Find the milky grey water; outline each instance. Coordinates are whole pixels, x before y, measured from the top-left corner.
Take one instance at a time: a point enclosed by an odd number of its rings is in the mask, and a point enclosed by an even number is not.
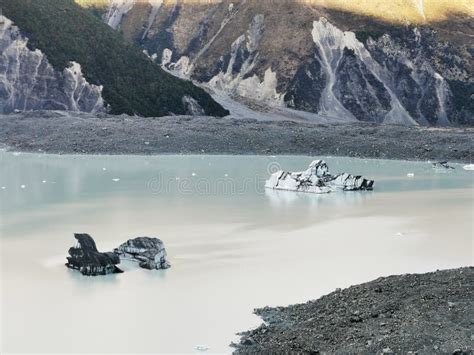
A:
[[[0,182],[1,246],[1,352],[149,352],[196,352],[196,346],[210,347],[209,352],[230,352],[229,343],[237,339],[235,333],[260,324],[260,320],[252,314],[253,308],[268,305],[285,305],[314,299],[337,288],[367,281],[383,275],[425,271],[471,265],[473,260],[473,172],[464,171],[459,164],[454,171],[434,171],[428,163],[340,158],[326,158],[332,172],[345,171],[376,179],[375,191],[312,195],[263,190],[263,184],[269,173],[280,166],[289,170],[305,170],[312,157],[200,156],[125,157],[16,154],[2,152]],[[121,265],[126,273],[94,278],[84,277],[64,266],[67,250],[74,243],[73,232],[88,232],[94,237],[100,250],[110,250],[132,236],[158,236],[165,242],[173,268],[165,271],[146,271],[131,264]]]

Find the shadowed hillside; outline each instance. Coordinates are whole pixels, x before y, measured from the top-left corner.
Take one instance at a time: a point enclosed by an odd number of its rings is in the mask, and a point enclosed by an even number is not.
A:
[[[189,82],[174,77],[152,63],[140,49],[124,40],[122,36],[101,21],[97,16],[79,6],[72,0],[1,0],[0,5],[4,15],[15,23],[29,40],[28,44],[31,49],[37,48],[46,54],[50,63],[59,70],[66,68],[71,60],[80,63],[85,77],[90,83],[103,86],[103,98],[110,108],[110,112],[116,114],[122,113],[156,117],[171,114],[186,114],[187,110],[185,96],[194,99],[203,109],[206,114],[216,116],[226,115],[227,111],[214,101],[206,92]]]

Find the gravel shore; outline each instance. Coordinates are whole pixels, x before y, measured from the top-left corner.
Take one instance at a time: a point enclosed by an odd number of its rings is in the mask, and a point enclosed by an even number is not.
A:
[[[301,354],[336,353],[344,354],[355,353],[379,354],[384,353],[411,354],[472,354],[474,348],[473,321],[474,303],[474,267],[463,268],[416,275],[391,276],[342,290],[338,290],[315,301],[286,307],[256,309],[256,313],[266,322],[255,330],[244,333],[239,344],[235,345],[237,354],[252,353],[297,353]]]
[[[286,154],[319,155],[418,160],[446,160],[462,162],[472,162],[474,128],[437,128],[394,126],[361,123],[355,124],[326,125],[287,121],[262,121],[230,118],[188,117],[139,118],[139,117],[82,114],[58,112],[30,112],[10,115],[0,115],[0,143],[4,148],[15,151],[69,154],[135,154],[146,155],[175,153],[190,154],[250,154],[267,155]]]

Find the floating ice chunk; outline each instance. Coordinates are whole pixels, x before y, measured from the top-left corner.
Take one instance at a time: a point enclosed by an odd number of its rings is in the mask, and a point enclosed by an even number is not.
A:
[[[228,177],[230,175],[226,173],[226,174],[223,175],[226,177]]]
[[[146,145],[149,145],[151,143],[147,141],[143,143]]]
[[[167,253],[163,243],[159,238],[139,237],[137,238],[131,239],[114,249],[114,253],[119,255],[122,258],[138,262],[140,267],[151,270],[167,269],[171,266],[167,259]]]
[[[46,180],[42,180],[42,182],[44,185],[47,181]]]
[[[438,162],[432,163],[432,167],[435,169],[455,169],[455,168],[449,165],[447,161],[440,161],[442,162]]]
[[[415,177],[415,174],[413,173],[409,173],[408,172],[407,177],[411,178]]]
[[[210,349],[209,347],[200,345],[198,347],[197,345],[195,349],[198,351],[200,351],[204,352]]]
[[[191,175],[194,177],[197,176],[197,175],[194,171]]]
[[[121,181],[120,180],[119,178],[113,178],[112,181],[117,182]]]
[[[374,180],[368,180],[360,176],[355,176],[350,174],[344,173],[336,175],[330,175],[328,165],[322,160],[314,160],[306,171],[298,172],[286,172],[281,170],[273,174],[266,182],[265,187],[270,189],[281,190],[295,191],[320,194],[327,193],[340,190],[344,191],[373,190]]]
[[[108,170],[104,167],[101,169],[104,171]]]
[[[21,189],[25,189],[26,187],[26,185],[21,185],[20,187]]]
[[[470,164],[463,166],[463,169],[469,171],[474,171],[474,164]]]
[[[1,189],[4,190],[7,188],[4,186],[2,186]]]

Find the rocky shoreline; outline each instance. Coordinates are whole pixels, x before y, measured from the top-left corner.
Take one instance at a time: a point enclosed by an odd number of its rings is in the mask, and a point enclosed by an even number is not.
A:
[[[285,154],[338,156],[414,160],[444,160],[471,163],[474,144],[474,128],[436,128],[382,125],[363,123],[328,125],[305,122],[283,121],[264,121],[248,119],[178,116],[158,118],[145,118],[125,116],[113,116],[104,114],[94,115],[79,113],[49,112],[39,111],[0,116],[0,146],[8,150],[26,152],[40,152],[62,154],[131,154],[144,155],[167,154],[242,154],[270,155]]]
[[[413,274],[387,277],[331,293],[315,301],[284,307],[256,309],[256,313],[266,322],[256,329],[243,333],[239,344],[234,344],[237,354],[256,353],[302,353],[307,354],[330,353],[362,353],[379,354],[384,353],[415,354],[472,354],[474,349],[474,337],[472,330],[474,323],[472,316],[474,308],[474,266],[457,269],[440,271],[423,274]]]

